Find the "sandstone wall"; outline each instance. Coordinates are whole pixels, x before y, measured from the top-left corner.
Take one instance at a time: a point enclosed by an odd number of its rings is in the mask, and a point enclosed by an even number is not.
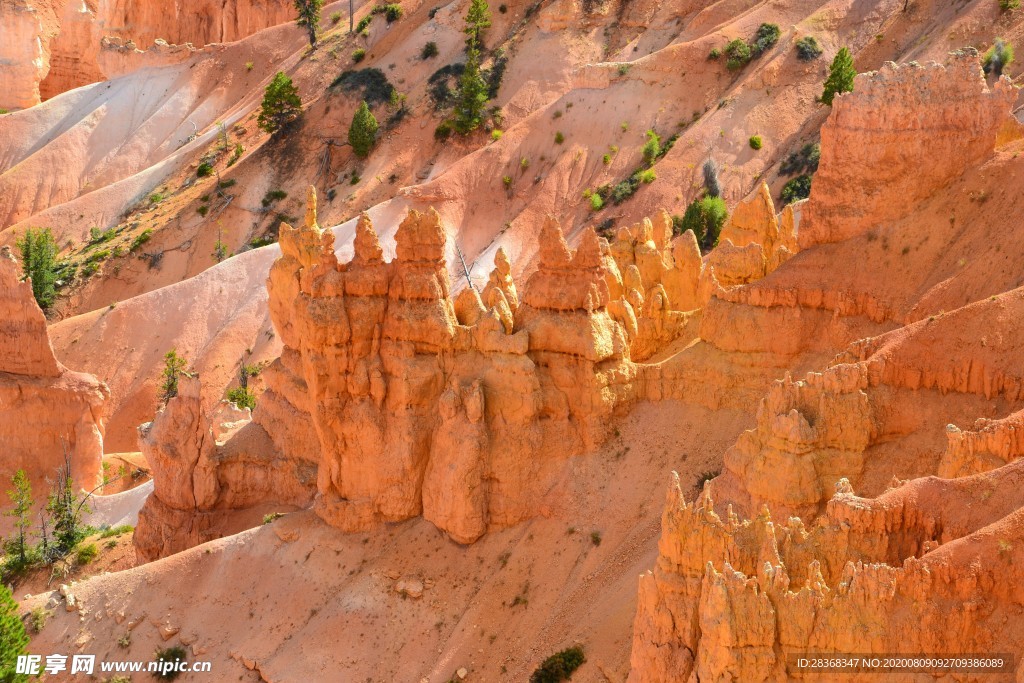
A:
[[[103,451],[103,431],[109,392],[108,387],[93,376],[68,370],[55,359],[47,333],[45,317],[35,301],[29,281],[20,282],[21,268],[6,247],[0,250],[0,482],[9,483],[16,470],[23,469],[29,477],[37,504],[45,502],[46,478],[53,479],[58,468],[63,466],[65,453],[71,457],[72,475],[79,488],[91,490],[98,485]]]

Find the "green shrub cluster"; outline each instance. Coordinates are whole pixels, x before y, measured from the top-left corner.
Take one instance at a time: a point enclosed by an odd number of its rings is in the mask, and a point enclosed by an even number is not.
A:
[[[799,59],[803,61],[812,61],[820,56],[824,52],[814,36],[806,36],[796,41],[795,48]]]
[[[532,674],[530,678],[530,683],[559,683],[569,679],[576,670],[586,661],[584,651],[581,646],[575,646],[558,652],[544,660],[541,664]]]

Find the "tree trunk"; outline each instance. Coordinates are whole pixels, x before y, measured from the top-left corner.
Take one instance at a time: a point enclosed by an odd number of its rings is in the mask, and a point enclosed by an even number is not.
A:
[[[354,0],[349,0],[350,22],[349,20],[350,26],[350,33],[354,33]]]

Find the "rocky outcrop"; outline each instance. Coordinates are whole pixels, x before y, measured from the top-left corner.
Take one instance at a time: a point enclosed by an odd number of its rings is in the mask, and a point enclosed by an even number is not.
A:
[[[277,367],[280,386],[305,387],[288,402],[295,411],[306,411],[315,431],[320,459],[316,510],[327,522],[346,529],[362,529],[378,520],[397,521],[422,514],[460,542],[471,542],[491,527],[511,524],[536,514],[546,475],[557,461],[603,439],[605,419],[624,392],[616,386],[630,376],[625,332],[608,314],[609,293],[598,238],[589,232],[575,253],[569,250],[556,223],[549,221],[541,232],[539,266],[520,296],[503,251],[496,256],[495,270],[482,294],[468,288],[453,302],[445,259],[447,237],[437,212],[410,212],[398,229],[396,258],[387,263],[368,216],[359,218],[351,262],[338,263],[331,233],[316,226],[314,192],[303,228],[282,227],[280,242],[283,256],[273,265],[268,282],[272,318],[286,348]],[[261,421],[275,439],[277,420]],[[297,397],[308,392],[307,404]]]
[[[120,60],[103,53],[113,47],[127,48],[131,54],[144,49],[146,59],[131,62],[165,63],[181,50],[174,45],[190,43],[201,46],[238,40],[265,28],[294,20],[294,9],[287,3],[258,0],[243,0],[158,3],[105,0],[76,3],[68,0],[3,0],[0,4],[0,32],[4,37],[0,47],[0,108],[25,108],[73,88],[115,76],[123,72],[125,58],[133,55],[119,51]],[[157,46],[156,54],[149,54],[148,47]]]
[[[300,459],[281,456],[264,430],[252,421],[249,409],[240,409],[225,401],[209,417],[203,413],[199,377],[182,377],[179,381],[179,393],[158,412],[154,421],[139,427],[139,446],[152,471],[154,488],[140,512],[134,542],[139,561],[149,561],[175,553],[225,534],[231,529],[226,523],[234,511],[249,511],[249,526],[256,524],[265,506],[304,506],[312,499],[316,465]]]
[[[64,465],[65,453],[70,458],[72,475],[77,486],[90,491],[98,485],[103,451],[103,433],[109,389],[92,375],[70,371],[56,360],[47,333],[45,317],[34,300],[30,281],[20,281],[20,267],[6,247],[0,251],[0,445],[0,481],[8,482],[17,470],[24,470],[29,478],[37,501],[45,500],[46,478],[53,479],[57,469]]]
[[[996,469],[1012,461],[1024,456],[1024,411],[1018,411],[1000,420],[994,420],[983,418],[978,419],[970,430],[962,430],[952,423],[946,426],[947,446],[942,457],[937,474],[941,477],[952,478],[967,476]]]
[[[971,509],[978,482],[922,480],[896,488],[873,500],[853,497],[846,481],[841,479],[823,517],[810,528],[794,517],[778,525],[766,507],[755,518],[742,520],[730,511],[719,517],[707,488],[693,503],[686,503],[676,476],[669,489],[656,568],[641,577],[630,683],[647,683],[689,680],[713,681],[834,680],[835,672],[813,674],[796,669],[795,656],[811,653],[922,653],[945,654],[1015,652],[1015,629],[992,628],[1018,609],[1024,597],[1007,576],[1020,549],[1022,502],[1019,490],[1014,490],[1021,471],[1020,461],[983,483],[992,493],[1008,497],[979,511]],[[918,674],[898,673],[886,679],[910,681]],[[974,606],[966,611],[955,607],[966,602]]]
[[[802,247],[846,239],[907,215],[913,207],[992,151],[1017,96],[1008,79],[998,79],[991,88],[986,84],[976,49],[967,48],[951,53],[945,65],[934,63],[897,65],[889,61],[878,71],[857,75],[853,92],[841,95],[835,101],[832,113],[821,129],[822,157],[800,231],[799,241]],[[921,163],[925,160],[953,160],[957,163]]]

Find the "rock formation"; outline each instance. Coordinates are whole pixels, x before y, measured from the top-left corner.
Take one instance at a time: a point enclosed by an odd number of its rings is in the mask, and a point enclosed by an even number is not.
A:
[[[839,241],[904,216],[937,187],[941,187],[991,152],[1017,95],[1007,79],[998,79],[990,89],[984,81],[977,51],[969,47],[950,54],[945,66],[935,63],[898,65],[888,62],[878,71],[857,75],[853,92],[840,96],[822,130],[821,148],[832,150],[828,156],[823,154],[800,230],[800,246]]]
[[[754,360],[766,369],[821,362],[845,347],[824,369],[795,380],[787,373],[760,401],[755,428],[744,433],[724,455],[724,469],[690,504],[677,477],[670,486],[656,568],[641,577],[630,681],[832,680],[835,674],[798,672],[792,658],[807,653],[977,653],[1019,652],[1016,629],[1002,627],[1023,601],[1008,577],[1017,549],[1023,500],[1013,488],[1020,475],[1019,415],[1024,403],[1024,377],[1014,362],[1022,336],[1017,312],[1024,300],[1019,289],[899,327],[901,304],[815,278],[819,288],[806,288],[806,269],[821,266],[801,253],[784,268],[748,285],[723,276],[703,313],[699,335],[715,350]],[[905,215],[929,193],[991,153],[1013,100],[1005,82],[986,87],[973,52],[953,53],[947,66],[886,65],[880,72],[858,76],[854,92],[840,96],[822,134],[822,163],[811,198],[800,207],[799,245],[804,249],[854,238]],[[741,217],[722,232],[735,254],[749,233]],[[950,163],[925,164],[938,150]],[[909,672],[892,680],[916,680]],[[792,212],[782,222],[797,225]]]
[[[256,0],[232,0],[226,3],[203,1],[186,3],[128,2],[121,0],[76,3],[68,0],[3,0],[0,4],[0,32],[4,37],[0,49],[0,108],[26,108],[70,89],[117,75],[121,70],[108,71],[101,56],[106,38],[114,39],[114,45],[147,48],[156,43],[204,45],[237,40],[262,29],[293,20],[293,8],[285,3]]]
[[[8,483],[15,472],[21,468],[28,475],[37,502],[45,501],[46,479],[53,479],[58,468],[64,465],[65,454],[70,457],[72,477],[78,487],[89,491],[98,486],[103,450],[103,433],[109,389],[93,376],[68,370],[56,360],[47,333],[45,317],[34,299],[30,281],[20,281],[20,266],[5,246],[0,252],[0,443],[3,447],[0,457],[0,481]]]
[[[161,409],[152,423],[147,423],[139,427],[139,446],[152,471],[155,488],[140,511],[134,541],[140,561],[149,561],[175,553],[231,532],[230,519],[232,511],[249,511],[248,518],[240,528],[255,524],[268,506],[304,506],[311,500],[316,474],[316,465],[297,458],[280,457],[264,429],[252,422],[249,409],[239,409],[225,400],[211,416],[203,415],[199,377],[181,377],[178,394]]]
[[[358,220],[352,261],[339,264],[334,252],[333,235],[316,225],[315,195],[311,190],[306,222],[302,228],[281,227],[282,257],[273,265],[268,283],[273,321],[285,345],[274,385],[306,388],[292,393],[288,410],[307,412],[315,431],[320,461],[316,510],[327,522],[346,529],[361,529],[377,520],[397,521],[421,514],[461,542],[472,542],[490,527],[508,525],[535,514],[549,460],[568,455],[602,439],[603,421],[617,401],[610,379],[628,373],[628,352],[623,332],[607,313],[608,295],[597,237],[590,232],[574,255],[567,247],[557,224],[549,221],[542,232],[540,266],[527,284],[521,302],[504,252],[497,253],[495,269],[482,296],[470,288],[453,302],[445,259],[446,234],[437,213],[411,211],[397,230],[397,258],[386,263],[373,226],[365,214]],[[278,421],[259,418],[275,440]]]

